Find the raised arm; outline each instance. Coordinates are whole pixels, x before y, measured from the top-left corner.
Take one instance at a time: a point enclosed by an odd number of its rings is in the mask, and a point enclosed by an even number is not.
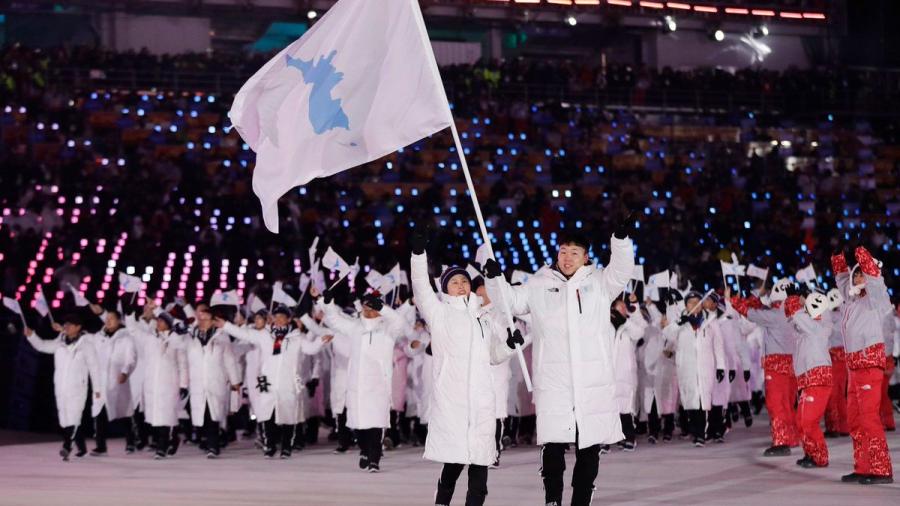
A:
[[[360,323],[355,319],[348,318],[334,303],[322,304],[322,309],[325,315],[324,321],[328,327],[334,330],[339,334],[342,334],[348,337],[360,334]]]
[[[417,254],[411,255],[411,279],[412,289],[416,306],[426,321],[430,323],[435,321],[442,304],[433,290],[429,280],[427,258],[427,253]]]
[[[881,271],[881,269],[866,248],[860,246],[855,249],[855,254],[860,270],[864,275],[866,279],[866,289],[867,297],[865,297],[866,302],[869,307],[874,310],[879,311],[892,307],[887,289]]]
[[[634,270],[634,248],[632,240],[629,238],[622,239],[612,236],[610,240],[610,248],[611,254],[609,264],[599,274],[599,282],[603,290],[605,290],[609,298],[613,299],[621,293],[630,280]]]
[[[239,327],[231,322],[226,322],[222,328],[225,333],[237,339],[259,346],[264,345],[269,336],[267,331]]]
[[[62,346],[62,339],[61,335],[52,340],[46,340],[39,338],[33,330],[26,328],[25,333],[26,339],[35,350],[42,353],[52,354]]]
[[[832,256],[831,259],[832,269],[838,289],[845,300],[849,300],[849,286],[851,282],[846,258],[843,252]]]

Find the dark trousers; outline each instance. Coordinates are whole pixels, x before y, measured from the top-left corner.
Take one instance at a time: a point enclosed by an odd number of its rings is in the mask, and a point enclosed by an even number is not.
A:
[[[412,429],[416,439],[420,445],[424,445],[426,443],[428,431],[428,427],[427,424],[422,424],[420,418],[416,417],[413,420],[413,427]]]
[[[337,431],[339,448],[346,449],[352,447],[353,439],[352,431],[347,426],[347,411],[345,408],[337,417]]]
[[[675,426],[675,414],[668,414],[660,416],[657,409],[656,401],[654,400],[651,410],[648,416],[649,435],[658,438],[662,430],[663,435],[671,437],[673,434]]]
[[[320,425],[321,425],[319,417],[310,417],[305,423],[305,434],[305,442],[310,445],[317,444],[318,440],[319,432]]]
[[[393,446],[397,446],[400,442],[400,433],[398,429],[399,412],[395,410],[390,410],[390,426],[386,434],[389,439],[393,442]]]
[[[519,417],[511,416],[507,418],[505,425],[504,436],[509,437],[513,444],[517,444],[517,440],[519,424]]]
[[[707,415],[706,411],[702,410],[686,410],[688,421],[688,426],[689,432],[695,439],[704,440],[705,438]]]
[[[357,430],[357,438],[360,449],[360,455],[368,458],[369,462],[375,464],[379,464],[382,456],[382,449],[383,429],[379,428]]]
[[[70,426],[63,428],[63,448],[67,451],[71,451],[73,443],[79,452],[86,452],[86,447],[82,426]]]
[[[725,426],[724,410],[723,406],[712,406],[708,416],[708,439],[724,438]]]
[[[502,443],[501,443],[503,432],[503,419],[496,419],[495,438],[495,442],[497,451],[500,452],[502,449]]]
[[[625,441],[630,442],[635,442],[636,438],[636,433],[634,423],[634,418],[632,414],[628,413],[629,414],[620,414],[620,418]]]
[[[468,488],[465,505],[468,506],[482,506],[488,493],[487,485],[488,471],[487,466],[469,465],[468,472]],[[465,466],[462,464],[455,464],[445,463],[443,467],[441,475],[437,485],[437,492],[435,498],[435,504],[440,505],[449,505],[455,490],[457,481]]]
[[[540,473],[543,479],[545,495],[545,503],[555,502],[562,504],[564,482],[563,478],[566,467],[565,454],[568,444],[564,443],[546,443],[542,448]],[[600,445],[595,445],[582,449],[576,450],[576,458],[571,485],[573,490],[572,506],[586,506],[590,504],[594,488],[594,481],[598,473]]]
[[[131,419],[131,428],[130,432],[134,441],[136,442],[137,449],[143,449],[148,445],[150,437],[150,426],[146,423],[144,413],[141,409],[136,409]]]
[[[107,452],[107,439],[109,432],[110,424],[120,426],[131,421],[126,419],[117,420],[110,422],[106,407],[104,407],[94,420],[94,436],[97,451]],[[131,430],[125,430],[126,448],[133,448],[135,444],[135,433]]]
[[[217,454],[220,452],[220,423],[212,420],[208,404],[205,408],[203,426],[196,428],[196,432],[202,435],[208,451]]]
[[[178,442],[178,436],[173,434],[174,432],[173,427],[163,426],[154,426],[153,428],[154,442],[156,446],[156,455],[165,456],[169,450],[170,446],[174,446],[174,450],[177,450]]]
[[[292,425],[282,425],[276,424],[274,414],[271,418],[260,425],[262,432],[263,443],[267,452],[274,453],[280,444],[282,453],[291,454],[293,448],[296,431],[296,426]]]

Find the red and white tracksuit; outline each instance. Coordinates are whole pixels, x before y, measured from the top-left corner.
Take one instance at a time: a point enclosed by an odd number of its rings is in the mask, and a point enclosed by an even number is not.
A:
[[[841,325],[842,312],[838,309],[832,311],[822,318],[831,318],[832,327],[829,342],[829,350],[832,367],[832,390],[825,413],[825,423],[826,431],[847,435],[850,431],[847,414],[847,397],[848,375]]]
[[[763,330],[763,357],[762,364],[765,377],[765,395],[766,407],[769,412],[772,446],[799,446],[799,434],[794,403],[796,398],[797,386],[793,368],[793,354],[796,344],[796,332],[781,309],[781,302],[774,303],[772,309],[766,309],[756,297],[745,299],[734,297],[732,303],[733,308]]]
[[[893,357],[894,338],[894,334],[896,330],[896,324],[894,316],[893,307],[889,307],[889,312],[885,314],[883,321],[883,336],[885,344],[886,360],[886,364],[884,370],[884,378],[882,384],[882,392],[880,406],[880,413],[882,424],[886,430],[896,430],[896,425],[893,412],[893,406],[889,394],[889,383],[894,371],[896,364]]]
[[[828,345],[831,329],[830,319],[826,322],[821,319],[814,319],[802,309],[804,301],[798,296],[789,296],[785,303],[785,313],[796,329],[798,338],[793,364],[798,383],[799,398],[798,415],[802,446],[806,455],[819,467],[828,466],[828,449],[819,423],[824,415],[832,389],[832,368]]]
[[[892,465],[880,414],[882,390],[886,360],[882,320],[886,305],[890,304],[886,287],[878,266],[865,248],[859,246],[854,253],[866,280],[865,290],[857,296],[849,296],[849,290],[852,282],[846,260],[842,254],[831,257],[832,265],[838,286],[847,302],[842,309],[841,327],[844,339],[849,375],[847,406],[851,437],[853,442],[854,472],[859,475],[892,476]]]

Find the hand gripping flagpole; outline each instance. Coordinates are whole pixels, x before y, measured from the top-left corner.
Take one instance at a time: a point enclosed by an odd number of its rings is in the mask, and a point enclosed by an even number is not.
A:
[[[494,253],[482,214],[476,191],[474,187],[458,132],[443,85],[441,91],[446,102],[449,122],[455,145],[480,229],[481,235],[487,247],[490,258],[495,258]],[[421,34],[425,51],[428,57],[437,82],[442,83],[439,71],[427,33],[419,5],[416,0],[410,0]],[[521,345],[517,344],[516,351],[520,367],[522,371],[527,390],[532,393],[533,388],[526,361],[523,354]],[[514,322],[509,305],[504,295],[504,291],[500,289],[499,300],[509,329],[515,329]]]

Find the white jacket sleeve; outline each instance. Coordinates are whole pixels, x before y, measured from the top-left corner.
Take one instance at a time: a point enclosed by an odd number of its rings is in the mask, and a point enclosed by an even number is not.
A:
[[[333,303],[321,305],[325,315],[324,320],[327,326],[337,332],[336,339],[339,333],[347,337],[354,336],[361,333],[359,329],[360,324],[356,319],[350,318],[337,308]]]
[[[237,359],[234,352],[233,346],[226,338],[222,340],[224,346],[223,353],[223,357],[225,369],[229,382],[232,386],[237,385],[242,383],[237,362]]]
[[[239,327],[231,322],[226,322],[222,330],[227,334],[237,339],[245,341],[258,346],[261,346],[265,344],[266,331]]]
[[[430,284],[428,273],[427,254],[423,253],[422,255],[411,255],[411,270],[410,274],[412,289],[416,306],[423,317],[430,325],[434,325],[438,324],[437,320],[442,304],[434,292]]]
[[[134,341],[129,333],[128,338],[122,340],[123,344],[122,351],[125,358],[122,369],[120,372],[129,377],[136,367],[137,365],[137,355]]]
[[[530,313],[529,300],[530,289],[527,283],[523,285],[514,287],[510,286],[503,275],[494,278],[486,279],[485,286],[489,297],[497,306],[502,306],[501,299],[505,300],[513,316],[524,315]]]
[[[26,337],[27,340],[34,349],[39,352],[49,354],[53,354],[62,344],[61,342],[62,338],[58,337],[52,340],[45,340],[38,337],[36,333],[32,332],[32,335]]]
[[[611,255],[609,264],[599,274],[599,283],[610,299],[617,297],[624,289],[627,284],[630,280],[634,269],[634,248],[631,238],[619,239],[613,236],[610,241],[610,245]]]

